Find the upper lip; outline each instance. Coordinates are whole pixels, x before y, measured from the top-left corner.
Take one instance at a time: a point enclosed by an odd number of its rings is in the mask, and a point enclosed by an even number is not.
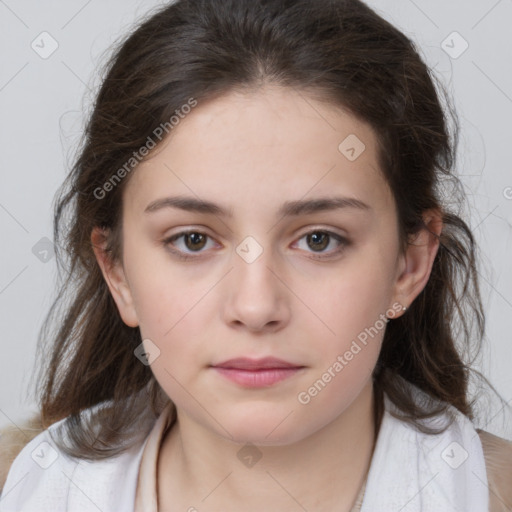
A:
[[[300,368],[302,366],[272,357],[267,357],[258,359],[244,358],[236,358],[228,360],[218,364],[213,365],[214,367],[221,368],[226,368],[246,370],[271,369],[286,368]]]

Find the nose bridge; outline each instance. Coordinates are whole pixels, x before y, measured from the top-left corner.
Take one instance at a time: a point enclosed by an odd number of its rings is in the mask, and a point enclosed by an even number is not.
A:
[[[275,266],[272,248],[260,246],[261,249],[255,246],[254,242],[246,241],[239,245],[236,249],[236,255],[234,258],[234,272],[236,277],[237,283],[245,288],[260,288],[264,291],[269,288],[274,288],[276,278],[270,270]]]
[[[226,321],[230,323],[243,324],[252,330],[262,329],[266,326],[271,325],[275,327],[282,324],[287,318],[288,310],[285,291],[281,282],[276,276],[277,259],[271,246],[265,246],[253,237],[248,235],[236,248],[233,257],[233,267],[229,287],[229,298],[226,302]],[[270,236],[264,239],[270,241]]]

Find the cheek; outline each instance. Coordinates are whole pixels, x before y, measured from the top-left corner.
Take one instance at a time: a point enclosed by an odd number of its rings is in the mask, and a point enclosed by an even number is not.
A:
[[[363,330],[372,326],[389,308],[393,290],[392,284],[389,278],[390,270],[384,266],[382,258],[366,258],[363,256],[355,258],[353,263],[341,269],[339,273],[333,275],[316,300],[318,313],[334,333],[336,338],[346,340],[355,337]]]
[[[211,288],[211,279],[207,282],[197,278],[194,274],[192,267],[181,266],[174,263],[163,247],[153,247],[134,243],[127,240],[125,252],[125,263],[135,310],[139,321],[142,336],[167,343],[171,342],[176,332],[186,328],[191,335],[193,330],[199,326],[190,320],[194,315],[194,310]]]
[[[342,408],[354,398],[371,376],[379,355],[384,334],[387,326],[386,313],[390,306],[392,292],[389,263],[384,260],[377,250],[372,251],[368,250],[340,267],[340,272],[335,274],[315,297],[316,302],[315,311],[322,320],[323,325],[310,314],[309,327],[310,337],[316,340],[316,377],[308,385],[312,386],[310,395],[307,389],[303,389],[312,400],[315,393],[323,395],[318,402],[325,403],[330,402]],[[314,334],[313,323],[317,326],[317,335]]]
[[[345,294],[343,289],[338,289],[338,301],[334,300],[328,309],[323,309],[325,316],[325,322],[329,328],[324,335],[315,337],[311,328],[311,338],[315,340],[317,358],[316,363],[316,377],[322,381],[319,385],[326,382],[334,393],[336,388],[344,390],[350,395],[350,387],[358,388],[359,384],[367,379],[371,374],[377,361],[387,324],[385,316],[386,307],[382,305],[382,300],[370,299],[364,294],[356,296],[352,294]]]
[[[298,412],[307,415],[309,422],[314,421],[318,428],[334,420],[354,402],[361,393],[363,389],[371,383],[371,376],[378,357],[379,348],[378,343],[364,347],[360,344],[361,348],[359,353],[353,355],[352,360],[348,361],[343,357],[339,361],[338,357],[334,358],[324,367],[322,372],[317,375],[300,390],[296,398]]]
[[[370,298],[363,287],[354,288],[346,282],[330,290],[330,297],[336,297],[331,302],[326,301],[323,310],[325,322],[329,327],[329,331],[325,328],[325,334],[315,336],[314,331],[310,326],[310,338],[315,340],[315,363],[306,382],[304,382],[297,396],[297,402],[306,408],[311,416],[317,417],[319,421],[328,421],[347,408],[358,395],[371,378],[379,355],[387,323],[385,316],[386,307],[378,294]]]
[[[194,341],[204,336],[208,304],[208,291],[210,287],[202,286],[198,283],[190,283],[184,288],[180,287],[178,282],[174,281],[172,284],[159,282],[146,282],[144,291],[138,295],[136,306],[140,324],[141,334],[152,339],[165,350],[170,351],[179,347],[180,352],[187,348],[192,348]]]
[[[208,289],[197,285],[189,286],[185,293],[175,286],[171,286],[155,281],[147,284],[144,295],[139,296],[138,310],[142,339],[150,339],[158,347],[159,355],[151,364],[151,370],[160,385],[175,404],[186,409],[190,401],[190,394],[187,390],[195,387],[200,368],[211,362],[207,359],[208,353],[204,348],[205,334],[205,325],[208,315],[208,298],[206,294]]]

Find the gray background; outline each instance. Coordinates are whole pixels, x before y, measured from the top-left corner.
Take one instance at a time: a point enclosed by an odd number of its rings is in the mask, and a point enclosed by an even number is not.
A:
[[[2,244],[0,274],[0,316],[3,335],[0,363],[0,426],[21,423],[36,407],[26,395],[34,367],[37,333],[55,294],[56,266],[51,251],[53,197],[71,164],[83,124],[82,112],[89,108],[99,81],[97,69],[106,60],[105,52],[116,39],[125,34],[135,20],[162,2],[125,0],[93,0],[43,1],[0,0],[0,45],[2,49],[0,72],[0,177],[0,220]],[[372,0],[366,2],[417,42],[425,58],[449,89],[461,122],[459,168],[468,196],[469,210],[466,217],[482,249],[480,270],[483,297],[487,318],[487,337],[480,368],[508,402],[512,403],[512,377],[510,373],[512,342],[508,321],[512,316],[512,180],[511,161],[512,130],[509,120],[512,114],[512,0],[494,0]],[[500,408],[496,403],[480,424],[490,431],[512,438],[510,427],[496,421]],[[49,57],[52,43],[59,46]]]

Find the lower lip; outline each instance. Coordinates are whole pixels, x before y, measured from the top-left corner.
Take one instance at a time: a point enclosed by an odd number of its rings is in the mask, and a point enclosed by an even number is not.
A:
[[[291,377],[301,370],[303,368],[272,368],[257,370],[247,370],[230,368],[214,367],[219,373],[228,379],[246,388],[258,388],[271,386],[279,382]]]

